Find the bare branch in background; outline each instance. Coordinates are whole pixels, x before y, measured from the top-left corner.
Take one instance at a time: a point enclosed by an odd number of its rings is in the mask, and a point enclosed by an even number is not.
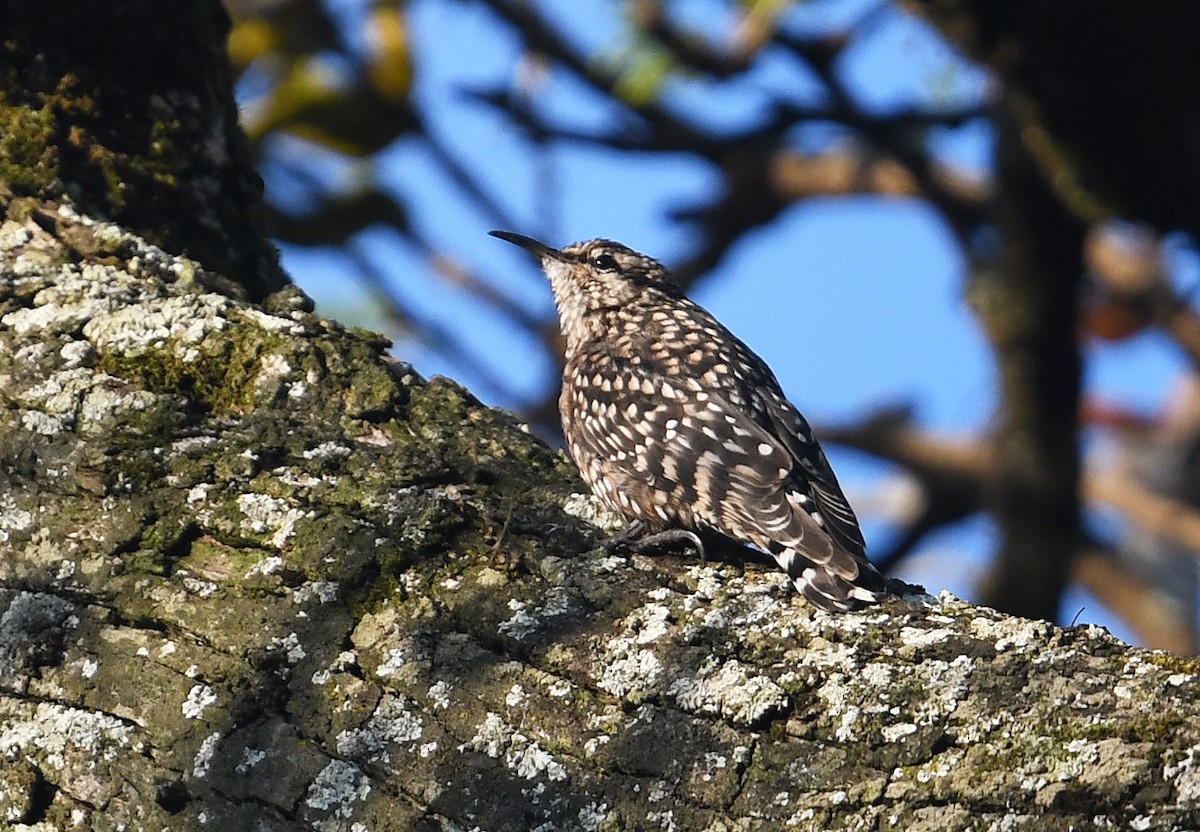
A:
[[[843,151],[812,155],[784,151],[777,156],[771,169],[771,184],[780,195],[789,200],[799,200],[814,196],[833,196],[853,194],[872,194],[897,197],[924,197],[924,191],[908,167],[890,158],[853,146]],[[983,207],[991,195],[990,186],[979,178],[939,165],[933,173],[947,192],[954,193],[959,202]]]
[[[383,301],[386,314],[406,332],[452,361],[470,367],[477,378],[476,389],[482,389],[486,395],[510,399],[514,395],[507,378],[490,370],[486,361],[458,335],[456,330],[443,324],[436,318],[416,312],[411,304],[398,292],[395,281],[382,271],[360,247],[351,244],[342,251],[354,265],[359,278]]]
[[[935,436],[912,425],[905,410],[885,410],[858,424],[818,431],[825,440],[862,450],[902,466],[919,487],[921,498],[902,527],[899,540],[874,561],[883,569],[893,571],[923,536],[934,529],[950,525],[984,508],[983,489],[994,461],[992,446],[982,441]],[[1092,540],[1075,551],[1069,575],[1126,621],[1146,645],[1190,655],[1197,649],[1192,619],[1166,600],[1164,588],[1156,588],[1122,562],[1115,551]],[[1101,502],[1121,512],[1127,521],[1151,533],[1170,538],[1200,556],[1200,511],[1149,492],[1125,474],[1090,473],[1085,479],[1084,489],[1087,500]]]
[[[1121,564],[1111,551],[1093,545],[1080,547],[1071,561],[1071,576],[1130,625],[1144,645],[1151,648],[1166,650],[1183,655],[1194,655],[1197,651],[1197,643],[1193,622],[1164,603],[1161,593],[1156,592],[1139,577]]]
[[[512,0],[484,0],[485,4],[519,31],[528,48],[558,62],[595,90],[620,103],[630,111],[646,121],[655,136],[651,146],[657,149],[686,149],[697,153],[711,146],[711,139],[704,133],[652,101],[632,102],[619,96],[619,79],[615,74],[601,70],[594,61],[583,55],[536,12],[533,5]]]
[[[877,411],[863,421],[854,425],[818,431],[829,441],[858,449],[902,466],[915,481],[921,495],[919,505],[904,522],[899,537],[890,548],[872,558],[884,573],[893,572],[930,532],[960,521],[984,508],[984,485],[994,461],[992,446],[977,440],[956,440],[931,434],[913,425],[907,408]]]
[[[1118,509],[1131,521],[1152,534],[1172,541],[1192,551],[1200,559],[1200,512],[1181,502],[1152,492],[1127,476],[1112,473],[1089,475],[1084,479],[1083,488],[1085,497]]]
[[[655,0],[631,0],[628,5],[632,17],[641,29],[661,43],[683,68],[719,79],[729,78],[746,71],[767,38],[771,27],[749,25],[749,18],[762,18],[751,13],[743,17],[744,25],[736,28],[724,47],[709,43],[701,35],[683,31],[669,20],[664,4]]]
[[[471,170],[461,163],[452,153],[444,141],[427,131],[424,137],[424,145],[453,183],[458,186],[475,208],[485,214],[491,224],[504,228],[516,227],[516,220],[509,210],[498,201],[478,179]]]
[[[1095,279],[1109,294],[1112,301],[1123,306],[1131,316],[1143,315],[1146,323],[1152,322],[1169,335],[1191,363],[1194,371],[1200,372],[1200,317],[1187,298],[1175,289],[1164,270],[1161,257],[1161,242],[1158,237],[1147,230],[1107,228],[1097,228],[1089,237],[1087,249],[1088,261]]]

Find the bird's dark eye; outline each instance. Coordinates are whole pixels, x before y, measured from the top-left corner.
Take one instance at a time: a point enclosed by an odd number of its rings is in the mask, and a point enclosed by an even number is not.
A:
[[[592,258],[592,265],[597,269],[603,271],[616,271],[619,267],[617,262],[614,256],[608,253],[599,253]]]

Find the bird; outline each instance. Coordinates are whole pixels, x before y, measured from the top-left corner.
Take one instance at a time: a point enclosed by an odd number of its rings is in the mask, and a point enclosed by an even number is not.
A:
[[[698,533],[716,533],[772,555],[802,596],[818,608],[831,612],[855,611],[879,602],[888,594],[884,578],[868,560],[858,520],[808,422],[790,402],[767,364],[704,308],[688,299],[661,263],[618,242],[600,238],[556,248],[511,231],[493,231],[489,234],[533,253],[550,282],[565,344],[565,362],[559,406],[567,449],[595,496],[629,524],[614,543],[691,541],[703,556],[704,548]]]

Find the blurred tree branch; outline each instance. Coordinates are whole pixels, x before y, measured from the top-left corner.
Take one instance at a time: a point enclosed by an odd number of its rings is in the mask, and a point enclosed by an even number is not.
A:
[[[1078,6],[1021,1],[998,6],[973,0],[937,4],[912,0],[906,4],[924,14],[974,58],[992,69],[1005,89],[998,147],[997,225],[1004,239],[1000,269],[973,287],[974,304],[997,348],[1001,375],[1000,475],[992,494],[1002,535],[1001,564],[986,598],[1000,607],[1042,616],[1055,614],[1078,518],[1075,417],[1081,364],[1073,341],[1085,226],[1120,214],[1167,228],[1199,229],[1200,147],[1190,139],[1200,121],[1200,67],[1193,47],[1200,28],[1200,11],[1194,5],[1174,4],[1162,14],[1147,17],[1121,4],[1103,4],[1083,14]],[[1006,284],[1017,291],[1013,294],[991,291]],[[1190,315],[1178,319],[1186,328]]]
[[[771,186],[786,199],[796,201],[818,196],[839,196],[855,194],[869,194],[897,197],[923,197],[925,191],[911,169],[891,158],[853,144],[845,150],[813,155],[782,151],[775,160],[771,172]],[[976,205],[980,211],[991,197],[990,184],[976,177],[945,166],[937,166],[932,173],[945,193],[953,194],[956,202],[963,205]]]
[[[999,562],[983,595],[986,603],[1032,617],[1056,619],[1078,530],[1078,454],[1076,440],[1081,362],[1076,345],[1076,319],[1083,271],[1082,250],[1085,226],[1058,200],[1020,139],[1021,124],[1009,113],[1002,113],[999,124],[997,190],[992,212],[1003,242],[998,261],[977,266],[971,278],[970,301],[995,351],[999,378],[999,394],[996,467],[987,485],[988,501],[1000,532]]]
[[[1190,299],[1171,284],[1161,262],[1161,242],[1157,236],[1145,231],[1120,234],[1100,228],[1088,238],[1087,254],[1093,275],[1105,298],[1117,310],[1109,309],[1110,314],[1123,314],[1132,321],[1119,332],[1112,333],[1112,337],[1125,337],[1150,324],[1156,325],[1172,339],[1190,363],[1194,372],[1200,373],[1200,317],[1190,303]]]
[[[1129,3],[1043,3],[1036,0],[1014,0],[1000,4],[976,0],[903,0],[903,5],[926,17],[972,59],[989,68],[1010,94],[1024,125],[1022,137],[1061,201],[1088,222],[1118,217],[1146,222],[1163,230],[1182,228],[1195,234],[1200,228],[1200,144],[1195,139],[1200,126],[1200,54],[1194,47],[1200,37],[1200,6],[1186,2],[1162,3],[1152,15]]]
[[[1127,567],[1123,566],[1112,550],[1093,544],[1084,544],[1075,551],[1071,564],[1071,576],[1122,619],[1133,629],[1142,644],[1153,649],[1165,650],[1182,655],[1194,655],[1197,651],[1197,638],[1191,622],[1179,616],[1171,607],[1163,604],[1161,594]]]
[[[984,492],[996,466],[996,444],[988,438],[955,439],[930,433],[914,425],[906,408],[881,409],[856,423],[819,429],[822,439],[852,447],[897,464],[916,482],[921,496],[900,523],[898,540],[876,560],[883,569],[895,570],[927,534],[987,509]],[[1196,637],[1193,622],[1163,603],[1161,591],[1123,564],[1113,549],[1085,535],[1071,546],[1070,575],[1128,623],[1147,646],[1188,654],[1196,652]],[[1091,503],[1103,503],[1119,511],[1126,521],[1149,532],[1169,537],[1200,555],[1200,510],[1148,491],[1127,467],[1109,471],[1088,471],[1083,480],[1083,495]]]

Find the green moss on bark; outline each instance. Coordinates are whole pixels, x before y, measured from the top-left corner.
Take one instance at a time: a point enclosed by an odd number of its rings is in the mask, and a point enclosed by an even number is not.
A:
[[[60,0],[49,11],[17,0],[2,0],[0,12],[6,28],[0,46],[0,179],[13,193],[53,199],[68,194],[90,212],[117,220],[170,252],[186,253],[242,286],[256,300],[286,284],[274,251],[264,238],[261,184],[248,163],[248,148],[237,124],[228,65],[222,50],[229,20],[217,0],[166,6],[141,0],[118,0],[101,8],[84,0]]]

